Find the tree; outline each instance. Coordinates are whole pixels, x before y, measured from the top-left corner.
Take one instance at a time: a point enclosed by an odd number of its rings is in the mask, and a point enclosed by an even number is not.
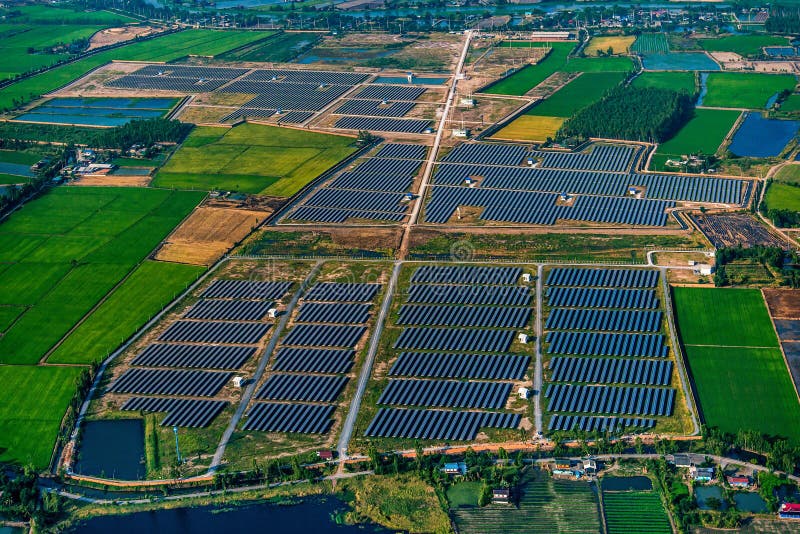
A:
[[[491,503],[492,497],[492,489],[485,481],[481,488],[481,492],[478,501],[478,506],[483,507]]]

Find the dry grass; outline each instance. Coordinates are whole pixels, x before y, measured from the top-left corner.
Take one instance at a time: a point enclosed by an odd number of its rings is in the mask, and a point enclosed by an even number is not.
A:
[[[269,214],[268,212],[242,209],[203,206],[196,209],[187,220],[176,229],[156,255],[157,260],[199,265],[210,265],[236,243],[243,239],[257,223],[263,221]]]
[[[584,52],[586,56],[592,57],[597,55],[597,52],[606,53],[610,46],[613,54],[628,54],[631,46],[635,40],[635,36],[604,36],[602,37],[593,37],[587,46]]]
[[[564,118],[543,116],[522,115],[511,123],[492,136],[496,139],[526,141],[545,141],[549,137],[554,137],[556,133],[564,121]]]
[[[106,176],[84,176],[74,181],[71,185],[82,186],[95,186],[118,187],[147,187],[153,176],[145,175],[108,175]]]

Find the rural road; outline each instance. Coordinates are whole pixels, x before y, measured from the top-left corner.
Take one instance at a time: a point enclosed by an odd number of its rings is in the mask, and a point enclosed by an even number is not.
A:
[[[536,292],[536,308],[535,312],[536,330],[536,338],[535,347],[536,357],[534,382],[533,386],[534,392],[535,428],[535,436],[539,436],[543,432],[542,423],[542,403],[543,369],[542,346],[542,334],[543,330],[542,325],[543,273],[544,264],[538,264],[537,269]]]

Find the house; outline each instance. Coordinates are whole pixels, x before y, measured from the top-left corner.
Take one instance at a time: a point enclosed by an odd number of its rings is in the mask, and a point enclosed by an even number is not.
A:
[[[506,488],[494,488],[492,491],[492,503],[501,504],[508,504],[510,501],[510,490]]]
[[[463,462],[453,462],[451,463],[445,463],[442,470],[445,474],[454,475],[465,475],[467,471],[467,465]]]
[[[678,468],[690,468],[693,464],[689,455],[685,454],[675,454],[672,458],[672,463]]]
[[[748,488],[751,484],[751,479],[746,476],[728,476],[726,480],[729,485],[733,487]]]
[[[709,467],[705,468],[692,466],[690,469],[690,475],[694,481],[701,482],[710,482],[714,477],[714,467]]]
[[[583,469],[586,475],[593,475],[597,473],[597,465],[596,461],[592,458],[586,458],[581,461]]]
[[[519,398],[524,400],[529,398],[531,390],[529,388],[523,387],[519,387],[518,392],[518,396]]]
[[[317,452],[317,455],[321,460],[326,461],[330,461],[334,459],[334,455],[333,451],[329,450],[321,450]]]
[[[781,503],[778,513],[779,518],[784,519],[800,519],[800,504],[792,503]]]

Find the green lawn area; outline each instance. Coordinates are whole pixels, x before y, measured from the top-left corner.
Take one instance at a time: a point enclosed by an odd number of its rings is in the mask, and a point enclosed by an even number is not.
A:
[[[677,319],[683,343],[689,345],[736,346],[757,347],[778,347],[778,341],[764,301],[760,291],[756,289],[685,288],[676,286],[674,293],[677,311]]]
[[[649,71],[643,73],[636,77],[632,83],[633,86],[643,88],[651,87],[668,89],[680,92],[683,91],[693,95],[696,91],[695,73],[691,72],[661,72]]]
[[[800,212],[800,186],[777,182],[773,182],[767,191],[765,200],[769,209],[787,210]]]
[[[146,261],[131,274],[120,287],[71,334],[63,342],[48,358],[48,363],[68,363],[72,364],[89,363],[103,359],[134,333],[206,270],[202,267],[152,261]]]
[[[542,116],[570,117],[577,111],[601,99],[606,92],[620,84],[625,76],[618,72],[588,72],[577,77],[545,100],[532,108],[527,114],[531,115]]]
[[[563,67],[569,54],[575,46],[575,42],[556,42],[549,43],[552,47],[551,51],[545,58],[535,65],[525,67],[492,85],[482,92],[490,94],[513,95],[523,95]]]
[[[683,155],[698,154],[714,155],[741,113],[735,110],[695,109],[694,116],[674,137],[659,145],[651,163],[651,170],[665,170],[663,165],[667,158],[678,159]]]
[[[734,35],[710,39],[698,39],[700,45],[704,50],[714,52],[732,52],[744,56],[757,55],[761,53],[761,48],[767,46],[787,46],[788,42],[785,37],[766,35],[757,35]]]
[[[155,248],[158,244],[203,198],[203,193],[131,188],[60,187],[27,204],[0,225],[0,276],[0,305],[29,306],[0,340],[0,363],[27,364],[36,363],[64,336],[140,262]]]
[[[781,105],[780,110],[786,112],[800,112],[800,94],[795,93],[790,95]]]
[[[460,506],[477,506],[481,493],[483,483],[479,481],[472,481],[470,482],[461,482],[453,485],[448,488],[446,493],[450,508],[457,508]]]
[[[800,442],[800,406],[761,293],[754,289],[674,288],[674,295],[679,330],[705,422],[729,432],[745,429],[756,430],[767,434],[789,437],[796,443]]]
[[[0,381],[3,385],[4,393],[0,402],[0,462],[15,463],[23,465],[31,464],[40,469],[48,465],[60,424],[75,390],[74,381],[81,371],[79,367],[0,366]]]
[[[353,138],[349,137],[252,124],[243,124],[233,128],[200,127],[194,130],[183,145],[157,174],[153,184],[162,187],[206,190],[218,189],[289,198],[306,184],[334,165],[354,152]]]
[[[0,109],[12,109],[84,75],[91,70],[113,60],[162,61],[171,61],[190,54],[214,56],[263,38],[264,34],[257,31],[231,31],[196,29],[191,29],[176,33],[130,44],[117,49],[109,50],[51,70],[13,84],[0,90]]]
[[[724,73],[716,72],[709,74],[707,81],[707,93],[703,100],[703,107],[718,107],[756,109],[764,109],[769,98],[782,90],[793,90],[797,82],[794,75],[780,75],[753,73]]]

